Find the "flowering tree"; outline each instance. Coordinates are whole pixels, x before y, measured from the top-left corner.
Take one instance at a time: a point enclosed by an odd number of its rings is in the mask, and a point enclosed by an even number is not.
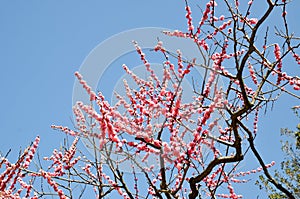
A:
[[[202,58],[201,63],[196,59],[187,59],[181,51],[171,52],[164,47],[163,41],[159,41],[152,49],[164,57],[162,79],[156,74],[141,47],[134,40],[133,44],[149,75],[147,80],[136,75],[124,63],[123,67],[137,85],[134,89],[124,80],[125,97],[116,93],[117,104],[109,104],[101,92],[97,93],[91,89],[80,73],[76,72],[75,75],[90,97],[90,105],[78,101],[73,108],[76,125],[74,129],[62,126],[53,125],[52,128],[62,131],[75,138],[71,145],[63,147],[59,150],[55,149],[51,157],[44,158],[51,163],[45,168],[43,163],[37,164],[38,170],[30,167],[40,139],[39,137],[21,154],[16,163],[12,164],[5,155],[1,158],[0,193],[1,198],[37,198],[49,195],[54,195],[64,198],[82,197],[88,187],[92,187],[97,198],[103,198],[115,192],[125,198],[191,198],[203,197],[220,198],[242,198],[234,189],[234,183],[246,183],[242,176],[261,171],[273,186],[289,198],[295,198],[292,193],[272,176],[268,169],[275,162],[265,163],[255,145],[255,138],[258,131],[257,126],[260,110],[266,110],[269,103],[274,103],[282,93],[299,99],[300,79],[285,65],[285,60],[293,60],[295,65],[300,64],[300,56],[296,53],[300,44],[297,37],[289,31],[286,11],[289,1],[264,0],[264,12],[257,17],[251,11],[255,5],[262,6],[262,1],[250,1],[241,3],[237,0],[211,0],[196,9],[198,14],[202,12],[198,21],[192,19],[192,10],[187,1],[185,3],[187,26],[187,31],[165,31],[166,35],[192,40],[197,47]],[[197,67],[202,68],[205,72],[199,85],[195,85],[193,100],[186,102],[182,83]],[[237,167],[249,150],[254,154],[260,164],[259,168],[248,171],[238,171]],[[86,144],[94,150],[94,159],[88,158],[78,150],[76,146],[79,139],[84,139]],[[266,20],[280,10],[282,25],[272,31],[267,27]],[[120,165],[129,161],[132,174],[127,175],[121,170]],[[224,7],[229,11],[222,13],[220,7]],[[270,38],[269,34],[275,34],[276,40]],[[227,189],[218,189],[223,186]],[[119,158],[113,158],[117,154]]]

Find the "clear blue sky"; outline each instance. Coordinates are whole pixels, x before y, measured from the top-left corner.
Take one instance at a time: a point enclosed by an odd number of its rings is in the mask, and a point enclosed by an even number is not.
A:
[[[86,1],[74,0],[59,1],[49,0],[38,1],[29,0],[25,1],[0,1],[0,65],[1,69],[0,88],[1,92],[0,103],[1,108],[0,121],[0,132],[1,136],[0,149],[4,154],[10,147],[13,151],[10,157],[13,161],[20,148],[27,146],[37,135],[41,136],[40,152],[43,156],[51,153],[52,149],[59,146],[64,135],[50,129],[50,125],[57,124],[72,126],[71,120],[72,114],[72,92],[74,81],[74,73],[80,66],[85,58],[94,47],[109,37],[120,32],[134,28],[149,27],[166,27],[172,29],[185,29],[186,25],[184,5],[184,1],[166,0],[162,1],[158,0],[102,1],[90,0]],[[295,100],[289,100],[285,97],[275,105],[275,110],[260,121],[259,140],[256,145],[262,150],[264,159],[269,162],[277,158],[280,153],[280,145],[278,139],[280,127],[295,127],[296,121],[288,108],[300,104]],[[295,0],[289,8],[289,14],[292,30],[300,34],[299,15],[300,2]],[[256,162],[252,160],[244,163],[244,167],[257,168]],[[250,198],[257,187],[252,190],[245,191],[245,198]],[[195,0],[190,2],[195,4]]]

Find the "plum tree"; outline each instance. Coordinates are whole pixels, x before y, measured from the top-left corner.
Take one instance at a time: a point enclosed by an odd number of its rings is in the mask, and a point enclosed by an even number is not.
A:
[[[255,146],[255,139],[258,131],[257,126],[260,111],[267,109],[269,103],[274,103],[283,93],[299,100],[300,78],[294,74],[291,64],[300,65],[300,57],[297,53],[299,45],[299,38],[289,31],[287,5],[294,2],[274,0],[239,2],[238,0],[210,0],[206,3],[193,8],[199,16],[197,22],[192,17],[192,6],[185,0],[187,30],[164,31],[166,35],[190,40],[197,46],[201,58],[201,62],[194,58],[185,58],[184,53],[179,50],[174,53],[165,48],[163,41],[158,41],[153,50],[164,57],[161,78],[156,74],[143,50],[136,41],[132,42],[150,78],[142,78],[135,74],[127,65],[123,65],[125,72],[130,75],[137,86],[131,88],[125,79],[124,82],[125,96],[116,94],[117,104],[110,104],[102,93],[93,91],[80,73],[76,72],[76,77],[90,97],[90,103],[77,102],[73,108],[76,127],[73,129],[55,124],[51,127],[74,137],[73,143],[60,149],[54,149],[52,156],[44,159],[50,162],[47,170],[39,163],[39,170],[29,169],[39,142],[39,137],[22,153],[16,163],[10,163],[6,156],[1,157],[0,194],[2,198],[37,198],[50,195],[66,198],[82,197],[89,186],[93,189],[97,198],[104,198],[115,192],[124,198],[188,198],[192,199],[205,197],[216,198],[243,198],[234,189],[235,183],[247,183],[243,176],[262,171],[267,180],[279,191],[288,198],[297,198],[283,183],[272,176],[268,169],[274,162],[266,163]],[[184,88],[181,83],[192,74],[196,67],[204,71],[203,77],[194,88],[194,97],[188,101],[184,98]],[[250,171],[239,171],[237,167],[248,151],[252,151],[261,166]],[[81,154],[76,146],[79,139],[84,139],[94,153],[93,159]],[[267,19],[279,13],[282,24],[272,30],[268,27]],[[128,161],[132,174],[127,176],[122,170],[120,165]],[[258,14],[253,10],[257,6],[262,7],[263,12]],[[48,186],[50,191],[46,191],[44,186]],[[113,158],[117,154],[119,158]]]

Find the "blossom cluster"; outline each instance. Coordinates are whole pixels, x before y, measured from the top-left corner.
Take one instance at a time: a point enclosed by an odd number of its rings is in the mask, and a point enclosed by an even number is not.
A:
[[[243,197],[234,190],[234,183],[247,183],[246,179],[239,178],[262,171],[274,166],[275,162],[261,166],[256,169],[238,172],[234,163],[240,161],[244,155],[243,144],[258,134],[259,113],[263,106],[277,99],[269,99],[275,94],[286,91],[290,94],[299,97],[281,85],[291,85],[294,92],[300,90],[300,78],[284,71],[284,57],[289,56],[299,64],[300,56],[287,40],[283,44],[271,43],[266,39],[262,49],[254,43],[259,39],[255,34],[264,19],[253,18],[250,9],[254,1],[250,0],[247,5],[249,10],[244,14],[239,10],[241,2],[235,0],[229,16],[219,15],[217,0],[209,0],[203,7],[203,11],[197,27],[192,18],[192,10],[187,1],[185,6],[187,25],[187,31],[164,31],[166,35],[184,38],[193,41],[198,48],[202,59],[183,57],[185,53],[178,49],[175,53],[167,51],[162,41],[158,41],[153,50],[166,58],[161,67],[163,73],[162,78],[158,76],[149,59],[137,41],[132,42],[149,78],[138,77],[125,63],[121,66],[134,82],[135,86],[130,85],[126,79],[123,80],[125,95],[115,93],[117,101],[114,105],[109,103],[102,93],[93,91],[80,73],[75,71],[75,76],[90,98],[90,105],[79,101],[73,107],[76,130],[60,125],[52,125],[51,127],[75,138],[71,145],[60,150],[54,149],[51,156],[43,159],[51,163],[46,170],[41,168],[38,172],[29,171],[40,140],[38,135],[34,141],[20,156],[14,165],[5,158],[1,158],[0,169],[3,165],[3,171],[0,175],[0,198],[35,198],[44,195],[33,190],[33,180],[38,177],[44,179],[57,196],[62,199],[66,198],[73,182],[91,185],[99,199],[114,190],[122,198],[139,198],[144,190],[155,199],[163,193],[169,198],[179,198],[184,195],[193,194],[198,191],[192,180],[202,177],[198,184],[204,185],[202,189],[208,196],[235,199]],[[193,75],[197,66],[204,70],[203,76],[194,82],[200,82],[200,89],[194,88],[192,98],[187,100],[183,84],[185,80]],[[94,150],[95,162],[77,156],[77,145],[80,139],[86,139]],[[126,186],[124,174],[119,169],[124,162],[131,164],[133,187]],[[136,170],[144,172],[148,187],[141,187]],[[225,188],[222,192],[216,189],[221,186]],[[77,175],[80,179],[75,181],[72,177]],[[69,187],[60,182],[66,180]],[[80,171],[75,169],[81,162]],[[32,177],[28,182],[24,177]],[[111,173],[105,172],[108,167]],[[282,16],[286,15],[285,9]]]
[[[7,158],[2,157],[1,159],[0,168],[4,165],[5,167],[4,171],[0,174],[0,198],[11,198],[20,199],[25,197],[26,198],[37,199],[37,197],[34,193],[32,197],[32,186],[31,182],[27,183],[22,179],[27,175],[23,171],[28,169],[39,144],[40,138],[41,137],[37,136],[31,146],[24,150],[24,151],[20,156],[16,163],[12,164],[14,163],[9,162]]]

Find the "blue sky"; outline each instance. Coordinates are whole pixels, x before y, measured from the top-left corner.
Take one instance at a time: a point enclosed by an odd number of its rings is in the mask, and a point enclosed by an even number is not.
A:
[[[50,125],[57,124],[72,126],[71,120],[72,114],[72,94],[74,82],[74,72],[78,70],[84,59],[94,47],[109,37],[120,32],[135,28],[148,27],[166,27],[172,29],[184,29],[186,24],[184,5],[184,1],[166,0],[162,1],[156,0],[148,1],[142,0],[120,1],[102,1],[90,0],[86,1],[72,0],[57,1],[49,0],[37,1],[29,0],[25,1],[0,1],[0,63],[1,71],[0,86],[1,94],[0,103],[1,107],[0,122],[0,132],[1,136],[0,149],[4,154],[9,148],[13,149],[10,157],[13,161],[20,148],[27,146],[37,135],[41,136],[40,152],[44,155],[49,155],[54,147],[58,147],[65,135],[50,129]],[[277,158],[280,153],[278,138],[280,127],[294,127],[296,122],[289,107],[300,104],[295,100],[289,100],[285,95],[276,105],[273,112],[267,115],[259,125],[262,130],[259,131],[260,135],[257,145],[262,151],[264,159],[269,162]],[[288,14],[291,19],[299,19],[300,1],[294,1]],[[297,20],[291,20],[292,31],[300,33],[300,29]],[[253,159],[245,163],[245,168],[248,164],[258,167]],[[246,190],[245,194],[252,194]]]

